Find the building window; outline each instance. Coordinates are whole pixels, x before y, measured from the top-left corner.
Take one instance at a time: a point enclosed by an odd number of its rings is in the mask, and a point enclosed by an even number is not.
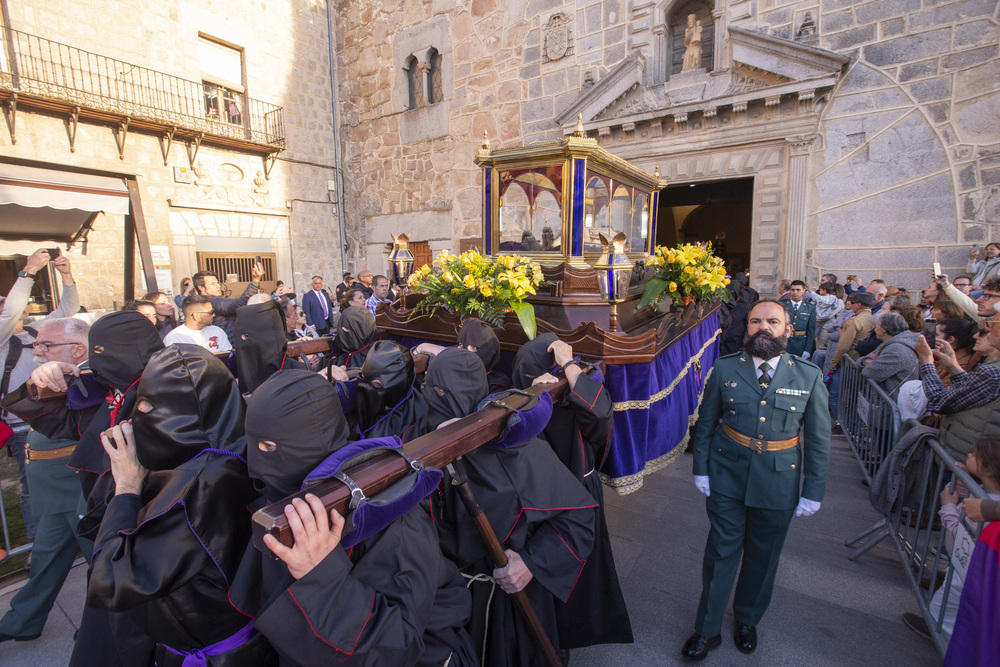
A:
[[[714,68],[714,23],[710,4],[701,0],[690,0],[680,3],[673,8],[667,18],[669,41],[668,53],[669,63],[669,75],[679,74],[682,70],[684,65],[684,57],[686,49],[685,40],[685,31],[688,25],[688,15],[695,15],[695,20],[701,27],[701,68],[711,72]]]
[[[407,61],[408,109],[414,109],[423,103],[424,91],[423,73],[415,56],[411,56]]]
[[[235,125],[243,125],[242,120],[245,91],[244,82],[243,51],[203,37],[200,40],[200,50],[205,111],[207,118]]]
[[[432,49],[430,54],[429,63],[430,63],[429,82],[430,95],[428,97],[428,104],[434,104],[443,100],[442,72],[442,57],[436,50]]]

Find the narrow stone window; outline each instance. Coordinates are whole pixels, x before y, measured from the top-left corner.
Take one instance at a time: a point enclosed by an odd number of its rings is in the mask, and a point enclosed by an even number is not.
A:
[[[442,67],[442,55],[432,48],[429,60],[430,66],[429,77],[429,83],[430,93],[428,97],[428,104],[434,104],[443,100]]]
[[[407,61],[408,104],[408,109],[415,109],[423,102],[424,92],[423,73],[415,56],[411,56]]]

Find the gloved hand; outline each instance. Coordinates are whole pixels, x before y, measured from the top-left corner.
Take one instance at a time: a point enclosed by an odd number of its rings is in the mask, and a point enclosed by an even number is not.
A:
[[[811,357],[811,353],[807,351],[803,351],[802,356],[803,360],[809,360]]]
[[[831,384],[832,380],[832,373],[826,373],[823,377],[823,383],[827,385]]]
[[[703,476],[695,475],[694,480],[696,488],[706,496],[710,496],[710,483],[709,476]]]
[[[795,511],[795,516],[810,516],[816,513],[820,509],[821,503],[801,497]]]

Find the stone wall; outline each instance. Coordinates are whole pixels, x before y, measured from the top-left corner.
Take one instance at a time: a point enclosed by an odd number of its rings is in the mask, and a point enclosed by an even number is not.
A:
[[[169,246],[174,285],[196,270],[195,237],[226,237],[266,239],[278,256],[277,278],[294,282],[299,293],[308,288],[310,275],[327,273],[331,285],[339,281],[341,266],[335,191],[333,116],[326,12],[323,3],[274,3],[251,5],[233,0],[167,3],[136,0],[127,5],[104,0],[48,0],[10,4],[11,28],[125,62],[194,81],[201,81],[200,33],[243,48],[248,97],[283,107],[286,145],[263,187],[254,182],[266,168],[258,156],[202,145],[192,165],[188,146],[174,141],[165,166],[160,137],[131,131],[125,139],[124,159],[120,159],[111,127],[80,121],[74,152],[70,151],[66,119],[35,113],[22,104],[16,117],[17,143],[13,145],[5,124],[0,130],[0,153],[7,156],[137,175],[151,245]],[[121,255],[123,222],[120,216],[100,216],[90,237],[86,256],[73,255],[84,307],[107,308],[122,301]],[[174,169],[187,167],[189,183],[175,181]],[[194,174],[196,165],[206,176]]]
[[[851,56],[851,66],[823,113],[819,144],[812,154],[809,228],[810,274],[829,271],[842,275],[849,271],[911,287],[922,287],[927,283],[932,261],[938,261],[953,275],[964,270],[971,244],[1000,240],[1000,127],[1000,61],[998,57],[998,4],[991,0],[961,0],[950,2],[927,0],[878,0],[855,3],[839,1],[784,3],[765,0],[758,7],[758,21],[779,36],[792,36],[808,10],[819,28],[819,46]]]

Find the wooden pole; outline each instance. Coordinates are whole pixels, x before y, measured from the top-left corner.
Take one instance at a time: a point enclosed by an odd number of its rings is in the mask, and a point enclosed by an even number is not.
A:
[[[487,549],[488,554],[496,568],[505,568],[508,563],[508,558],[499,540],[488,519],[479,504],[474,491],[468,483],[463,461],[461,457],[446,466],[452,478],[451,482],[469,513]],[[541,651],[549,667],[561,667],[561,661],[523,589],[511,595],[517,608],[524,618],[532,635]]]

